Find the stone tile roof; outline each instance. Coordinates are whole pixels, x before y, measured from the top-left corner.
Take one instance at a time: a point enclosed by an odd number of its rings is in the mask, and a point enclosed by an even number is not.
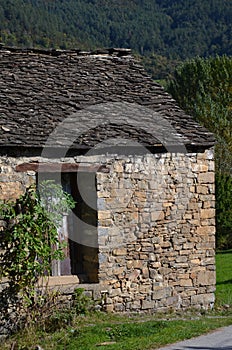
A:
[[[61,147],[70,137],[73,148],[91,148],[99,142],[109,138],[129,138],[150,146],[163,144],[164,139],[175,133],[178,140],[188,147],[201,146],[205,148],[212,146],[214,142],[213,135],[187,115],[179,108],[169,94],[165,92],[161,86],[153,82],[142,67],[131,54],[129,49],[113,49],[91,52],[83,52],[76,50],[64,51],[9,48],[2,46],[0,52],[0,146],[43,147],[51,135],[56,145]],[[64,120],[69,120],[60,130],[59,127]],[[58,128],[57,133],[51,134]],[[159,136],[163,131],[163,137]]]

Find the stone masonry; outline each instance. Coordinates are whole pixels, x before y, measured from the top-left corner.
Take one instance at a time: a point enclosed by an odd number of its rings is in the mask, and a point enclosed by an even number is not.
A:
[[[184,309],[190,307],[208,309],[214,306],[215,274],[214,247],[215,243],[214,170],[213,149],[200,153],[174,154],[168,153],[127,156],[120,155],[110,156],[77,157],[58,159],[41,159],[41,157],[1,157],[0,162],[0,175],[1,199],[16,199],[36,178],[35,171],[19,172],[15,170],[17,165],[31,162],[42,161],[46,163],[59,162],[63,163],[104,164],[109,172],[96,172],[96,186],[97,194],[99,262],[98,278],[99,282],[84,286],[95,299],[104,298],[104,307],[107,311],[146,312],[162,311],[170,309]],[[76,279],[70,283],[61,278],[58,286],[66,292],[81,286]]]
[[[139,310],[148,311],[173,309],[193,307],[206,309],[212,307],[214,303],[215,277],[214,252],[215,235],[214,208],[214,166],[212,150],[204,153],[183,155],[179,154],[150,155],[142,157],[119,159],[112,164],[110,174],[98,174],[98,199],[99,203],[98,226],[100,257],[99,281],[108,286],[108,296],[106,300],[106,310],[127,311],[135,311]]]

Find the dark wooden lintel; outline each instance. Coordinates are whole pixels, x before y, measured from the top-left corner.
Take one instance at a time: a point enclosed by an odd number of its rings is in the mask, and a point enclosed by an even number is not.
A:
[[[79,163],[36,163],[30,162],[32,163],[24,163],[16,166],[16,170],[17,172],[21,172],[34,171],[38,173],[43,173],[56,172],[60,173],[77,172],[103,172],[108,174],[109,170],[106,166],[97,164],[85,165],[83,165]]]

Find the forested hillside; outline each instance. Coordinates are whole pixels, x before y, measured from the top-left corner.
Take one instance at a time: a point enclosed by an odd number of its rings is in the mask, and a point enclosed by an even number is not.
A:
[[[232,1],[227,0],[107,0],[0,0],[0,40],[6,44],[11,45],[53,47],[67,48],[72,47],[88,48],[105,47],[130,47],[137,53],[148,56],[153,54],[168,58],[181,60],[199,55],[206,56],[213,54],[232,54],[232,27],[231,23],[232,13]]]

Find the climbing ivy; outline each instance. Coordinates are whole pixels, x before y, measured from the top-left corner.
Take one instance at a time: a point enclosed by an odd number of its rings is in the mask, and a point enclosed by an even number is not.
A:
[[[75,205],[71,196],[63,191],[61,186],[54,183],[52,180],[41,182],[38,192],[34,186],[29,187],[23,195],[15,202],[0,202],[0,218],[4,223],[4,227],[0,234],[0,278],[7,277],[11,288],[17,293],[20,291],[26,295],[30,294],[39,278],[45,275],[49,275],[51,270],[51,262],[54,258],[58,260],[63,258],[63,247],[58,238],[57,229],[60,226],[62,218],[62,213],[68,213]]]

